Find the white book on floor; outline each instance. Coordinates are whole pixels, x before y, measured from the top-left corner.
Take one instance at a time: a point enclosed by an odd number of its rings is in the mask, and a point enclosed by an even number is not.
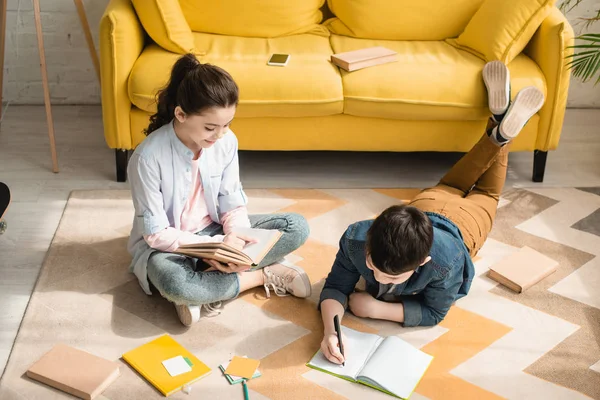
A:
[[[347,341],[343,342],[346,358],[345,366],[338,365],[328,361],[320,350],[315,355],[307,364],[307,366],[352,382],[360,383],[381,391],[403,399],[409,398],[431,363],[433,357],[414,347],[396,336],[382,337],[378,335],[359,332],[346,327],[342,328]]]

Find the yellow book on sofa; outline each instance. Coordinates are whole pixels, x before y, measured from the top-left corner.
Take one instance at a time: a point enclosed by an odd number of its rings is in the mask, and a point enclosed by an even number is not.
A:
[[[147,380],[159,390],[163,395],[168,396],[180,390],[185,386],[193,383],[197,381],[210,373],[211,369],[168,335],[164,335],[156,339],[124,354],[122,358]],[[184,366],[176,365],[179,357],[183,358]],[[179,373],[172,377],[172,373]]]

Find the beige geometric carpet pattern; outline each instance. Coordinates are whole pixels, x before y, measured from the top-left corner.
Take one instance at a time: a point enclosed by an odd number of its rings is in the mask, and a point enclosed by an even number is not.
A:
[[[45,261],[0,385],[0,399],[63,399],[72,397],[28,379],[23,373],[58,341],[121,363],[121,377],[102,394],[102,400],[163,398],[157,391],[119,358],[122,354],[167,332],[212,368],[212,374],[195,384],[190,395],[179,392],[170,397],[176,399],[242,399],[241,386],[228,384],[217,369],[218,364],[237,354],[260,359],[263,376],[249,383],[251,399],[390,399],[387,395],[307,368],[305,364],[318,348],[322,333],[316,302],[336,252],[339,237],[351,222],[373,217],[385,208],[416,195],[417,189],[345,190],[248,190],[250,213],[289,211],[302,213],[308,220],[312,231],[306,244],[289,257],[291,261],[305,269],[313,282],[313,296],[305,300],[273,297],[267,300],[262,289],[255,289],[226,304],[222,315],[205,319],[188,330],[179,323],[173,306],[157,294],[146,296],[127,269],[130,259],[125,249],[133,213],[129,191],[73,191]],[[349,314],[343,324],[365,332],[398,336],[435,357],[411,399],[600,399],[600,242],[599,229],[600,191],[596,189],[515,189],[503,195],[495,226],[487,242],[475,259],[476,275],[469,295],[458,301],[441,324],[428,328],[403,328],[396,323],[358,319]],[[514,294],[486,277],[488,266],[527,245],[560,262],[558,271],[522,294]]]

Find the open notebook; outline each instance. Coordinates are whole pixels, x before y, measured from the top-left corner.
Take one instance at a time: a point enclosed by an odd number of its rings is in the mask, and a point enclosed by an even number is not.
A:
[[[249,244],[241,251],[221,242],[217,242],[193,244],[180,246],[175,252],[181,254],[196,258],[213,259],[225,263],[233,263],[239,265],[255,266],[259,264],[280,238],[282,234],[279,230],[270,230],[250,228],[235,228],[234,232],[238,234],[248,236],[257,239],[257,242]]]
[[[307,366],[353,382],[360,383],[389,394],[404,399],[409,398],[429,366],[433,357],[419,350],[396,336],[382,337],[378,335],[363,333],[344,327],[343,331],[346,337],[344,344],[346,359],[345,366],[334,364],[327,360],[320,349],[309,362]]]

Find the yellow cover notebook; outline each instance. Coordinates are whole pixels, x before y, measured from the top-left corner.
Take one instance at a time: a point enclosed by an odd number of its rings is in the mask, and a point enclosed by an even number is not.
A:
[[[146,379],[160,391],[163,395],[168,396],[180,390],[185,386],[197,381],[210,373],[211,369],[168,335],[164,335],[156,339],[124,354],[122,358]],[[188,359],[191,363],[191,371],[175,376],[171,376],[162,362],[178,356],[181,356]]]

